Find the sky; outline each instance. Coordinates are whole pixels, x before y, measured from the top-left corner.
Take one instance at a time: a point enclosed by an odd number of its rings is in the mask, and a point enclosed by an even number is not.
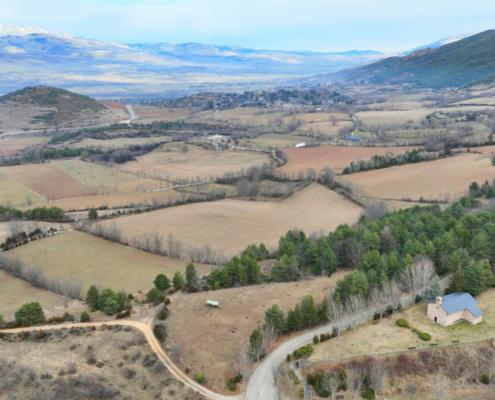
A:
[[[35,26],[83,37],[118,43],[184,43],[191,42],[280,50],[341,51],[358,50],[372,50],[386,52],[404,51],[457,34],[485,30],[495,28],[495,1],[489,0],[405,0],[136,0],[0,0],[0,24],[14,24],[22,26]]]

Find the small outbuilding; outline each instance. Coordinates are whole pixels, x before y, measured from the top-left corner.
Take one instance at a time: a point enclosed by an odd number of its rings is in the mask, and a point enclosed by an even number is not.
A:
[[[214,301],[208,300],[206,301],[206,305],[212,308],[220,308],[220,303],[218,301]]]
[[[468,293],[453,293],[443,297],[438,297],[433,301],[428,301],[427,317],[433,321],[445,327],[449,326],[461,321],[464,321],[474,325],[481,322],[484,314],[477,306],[478,302]]]

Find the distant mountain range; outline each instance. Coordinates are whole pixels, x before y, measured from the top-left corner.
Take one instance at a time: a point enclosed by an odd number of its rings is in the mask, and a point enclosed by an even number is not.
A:
[[[35,27],[21,27],[14,25],[0,25],[0,94],[19,89],[25,86],[52,85],[95,96],[120,96],[127,97],[144,95],[169,96],[209,90],[241,90],[265,87],[283,86],[290,79],[320,74],[327,74],[374,62],[390,56],[376,51],[321,52],[299,51],[284,51],[253,49],[230,46],[219,46],[195,43],[177,44],[162,43],[154,44],[118,44],[80,38]],[[458,39],[452,37],[428,46],[440,46],[444,43]]]
[[[404,57],[390,57],[357,69],[345,77],[346,80],[357,82],[365,81],[380,84],[407,84],[419,87],[441,88],[448,87],[460,87],[473,85],[479,83],[495,81],[495,30],[488,30],[453,42],[448,40],[445,44],[435,48],[431,47],[425,48],[415,51]]]

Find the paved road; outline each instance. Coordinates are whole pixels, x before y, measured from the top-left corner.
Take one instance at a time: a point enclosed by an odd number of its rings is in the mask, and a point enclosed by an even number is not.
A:
[[[130,116],[130,121],[134,120],[138,118],[135,112],[132,107],[132,105],[126,105],[126,109]]]
[[[184,373],[170,360],[155,337],[150,326],[141,322],[133,321],[119,321],[104,322],[96,322],[53,325],[38,327],[21,328],[6,330],[2,332],[9,333],[13,333],[31,331],[37,331],[41,329],[47,330],[56,329],[76,327],[98,326],[107,325],[121,325],[130,326],[139,330],[144,334],[149,344],[162,362],[166,365],[168,369],[175,377],[186,385],[197,391],[207,398],[213,400],[240,400],[243,396],[227,396],[216,393],[204,387]]]
[[[246,391],[246,399],[251,400],[273,400],[278,399],[276,387],[274,385],[274,377],[273,372],[281,363],[285,361],[287,354],[291,354],[295,350],[311,342],[314,336],[319,335],[323,333],[327,334],[332,332],[333,328],[333,324],[324,325],[303,334],[281,345],[268,356],[264,360],[257,368],[254,372],[248,384]],[[401,297],[401,303],[403,307],[408,306],[413,304],[412,294]],[[447,277],[441,280],[442,287],[446,287],[451,279]],[[374,307],[368,313],[370,317],[377,311]],[[347,319],[343,325],[351,325]]]

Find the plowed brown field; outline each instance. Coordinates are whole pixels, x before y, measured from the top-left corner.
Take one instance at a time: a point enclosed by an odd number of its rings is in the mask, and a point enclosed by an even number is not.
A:
[[[18,166],[6,167],[2,170],[8,174],[16,181],[44,197],[48,197],[55,200],[65,198],[88,196],[92,193],[82,184],[54,165],[49,163],[43,164],[24,165]]]
[[[297,173],[300,171],[305,171],[309,168],[313,167],[320,171],[326,165],[330,165],[336,170],[340,170],[347,166],[353,161],[365,158],[369,158],[375,155],[383,155],[389,152],[396,154],[406,151],[410,151],[416,147],[361,147],[339,146],[330,146],[324,145],[319,147],[299,148],[287,148],[283,150],[288,155],[288,162],[278,170],[287,173]]]
[[[495,169],[488,156],[472,154],[462,154],[454,157],[430,162],[419,163],[359,173],[345,176],[344,179],[362,187],[371,197],[394,199],[411,198],[416,201],[422,196],[425,200],[434,199],[443,200],[446,194],[450,193],[452,200],[465,194],[470,184],[475,181],[481,184],[487,180],[491,183],[495,177]]]
[[[322,229],[329,231],[344,223],[352,224],[357,221],[361,208],[344,197],[317,184],[313,184],[282,202],[259,202],[235,200],[230,199],[212,202],[200,203],[165,209],[143,214],[119,218],[115,220],[129,239],[146,232],[160,231],[165,237],[171,233],[181,240],[185,246],[201,246],[208,241],[214,249],[225,251],[226,256],[232,256],[250,244],[262,242],[270,248],[275,247],[281,235],[295,227],[310,232]]]

